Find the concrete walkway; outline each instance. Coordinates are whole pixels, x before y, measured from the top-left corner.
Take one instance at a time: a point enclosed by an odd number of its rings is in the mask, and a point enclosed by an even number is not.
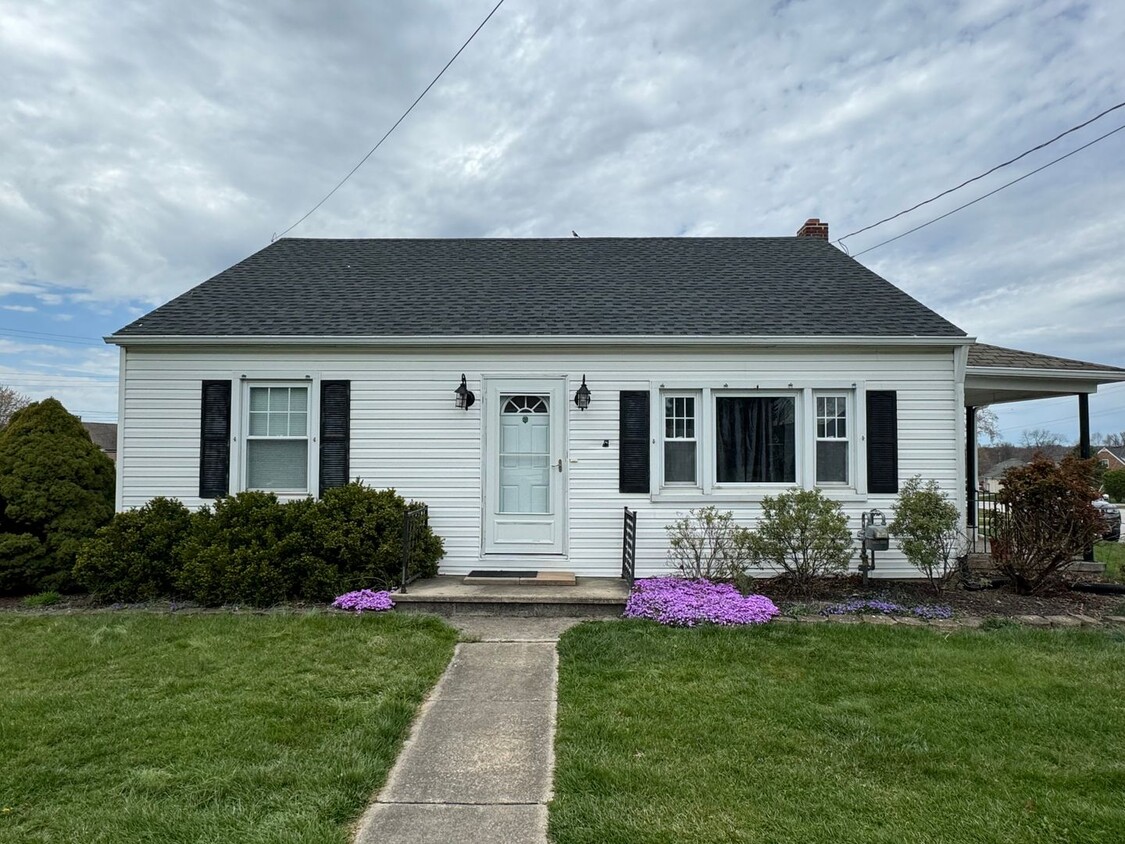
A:
[[[451,663],[424,704],[383,790],[362,818],[355,839],[358,844],[420,844],[424,842],[479,842],[483,844],[546,844],[547,804],[551,799],[557,675],[556,641],[561,633],[579,619],[468,617],[454,620],[465,637],[481,641],[460,643]]]

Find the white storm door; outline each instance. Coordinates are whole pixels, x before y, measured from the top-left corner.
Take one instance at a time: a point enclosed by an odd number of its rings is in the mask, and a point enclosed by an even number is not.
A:
[[[488,420],[484,466],[487,487],[485,521],[485,552],[495,554],[562,554],[564,549],[565,521],[565,436],[565,381],[561,379],[496,379],[488,382],[485,408]]]

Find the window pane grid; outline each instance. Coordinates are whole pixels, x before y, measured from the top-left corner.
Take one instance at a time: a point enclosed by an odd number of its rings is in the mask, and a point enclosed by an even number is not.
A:
[[[696,430],[696,402],[694,396],[666,396],[664,402],[664,433],[665,437],[664,452],[664,483],[669,484],[686,484],[695,485],[697,481],[697,445],[695,440]]]
[[[308,439],[308,387],[264,386],[250,388],[247,414],[246,483],[248,488],[278,491],[307,490],[309,450]]]
[[[847,397],[840,395],[821,395],[816,397],[816,483],[830,483],[843,484],[848,482],[849,474],[847,411]]]

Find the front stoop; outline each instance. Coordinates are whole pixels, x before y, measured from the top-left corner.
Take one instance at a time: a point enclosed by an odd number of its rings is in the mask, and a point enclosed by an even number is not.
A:
[[[535,578],[533,582],[496,582],[504,579],[490,577],[468,582],[466,577],[446,575],[419,581],[409,585],[406,593],[396,592],[392,596],[398,611],[432,613],[445,616],[466,615],[499,615],[533,617],[558,617],[609,618],[622,616],[629,592],[628,583],[619,578],[575,577],[573,583]],[[542,573],[557,575],[566,573]]]
[[[466,585],[495,585],[499,584],[545,586],[555,585],[560,586],[576,586],[577,578],[573,572],[559,571],[547,571],[543,572],[508,572],[481,574],[471,573],[462,579],[462,583]]]

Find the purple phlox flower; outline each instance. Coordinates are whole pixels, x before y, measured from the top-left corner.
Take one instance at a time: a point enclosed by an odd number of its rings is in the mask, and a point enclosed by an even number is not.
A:
[[[376,591],[368,589],[364,589],[347,593],[337,597],[332,604],[333,608],[350,611],[358,613],[387,611],[393,608],[394,604],[389,591]]]
[[[765,623],[781,612],[768,597],[757,595],[743,595],[730,584],[713,582],[703,579],[683,579],[672,577],[656,577],[636,581],[627,603],[624,614],[625,618],[648,618],[665,625],[689,627],[704,622],[727,626]]]
[[[873,599],[854,599],[841,603],[828,605],[820,611],[825,616],[858,613],[910,615],[924,619],[947,619],[952,617],[953,613],[951,607],[940,605],[921,605],[907,606],[879,598]]]

